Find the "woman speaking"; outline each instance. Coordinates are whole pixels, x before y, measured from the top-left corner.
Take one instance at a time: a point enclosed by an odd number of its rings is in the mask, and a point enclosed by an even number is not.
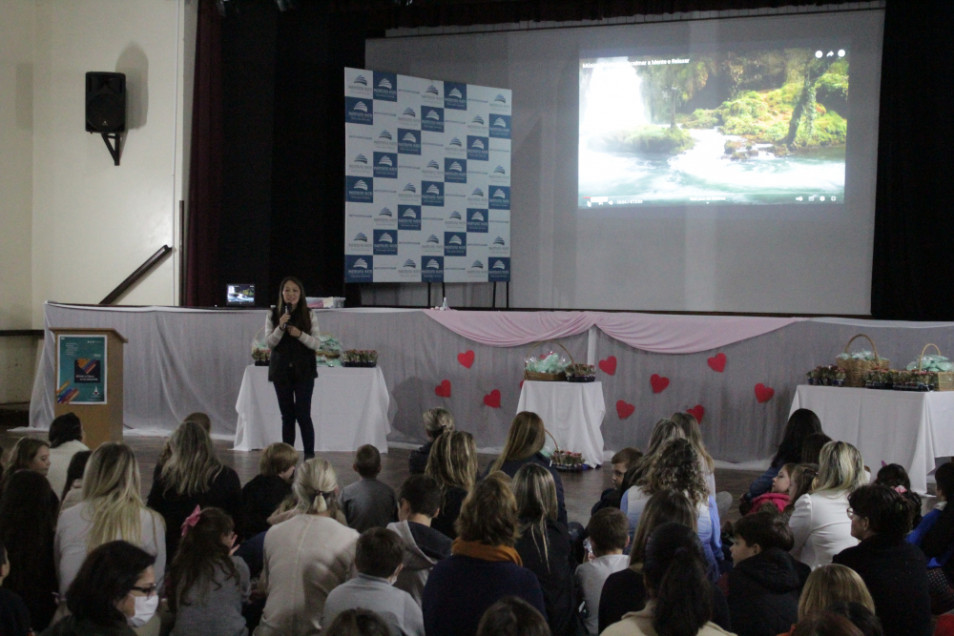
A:
[[[320,343],[318,322],[313,312],[309,310],[305,301],[305,292],[301,281],[294,277],[286,277],[281,283],[278,304],[268,312],[266,319],[267,343],[271,351],[268,378],[274,385],[282,418],[282,441],[294,446],[296,434],[295,427],[296,418],[300,428],[305,459],[314,457],[314,428],[311,416],[311,401],[317,370],[315,353]]]

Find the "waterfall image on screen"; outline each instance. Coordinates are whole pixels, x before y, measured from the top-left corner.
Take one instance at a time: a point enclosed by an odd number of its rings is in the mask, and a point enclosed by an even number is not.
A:
[[[715,204],[843,204],[845,195],[845,166],[848,113],[849,57],[846,48],[835,45],[748,49],[699,54],[631,55],[580,59],[578,204],[582,209],[615,206]]]

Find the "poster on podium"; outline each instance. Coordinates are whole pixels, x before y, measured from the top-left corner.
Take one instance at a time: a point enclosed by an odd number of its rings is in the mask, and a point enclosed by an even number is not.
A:
[[[57,382],[56,399],[58,404],[107,404],[107,337],[103,335],[76,335],[60,334],[58,338],[57,355]]]

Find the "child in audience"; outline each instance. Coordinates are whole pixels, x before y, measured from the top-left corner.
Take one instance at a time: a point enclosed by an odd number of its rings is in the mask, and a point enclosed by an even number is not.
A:
[[[954,607],[954,578],[948,573],[954,563],[948,563],[954,550],[954,544],[944,544],[943,540],[935,543],[943,550],[935,554],[928,554],[928,581],[932,602],[932,611],[935,615],[951,611]],[[937,502],[933,510],[923,517],[920,523],[906,538],[908,542],[921,547],[925,536],[932,530],[946,509],[949,493],[954,493],[954,463],[949,462],[938,467],[935,474]]]
[[[412,475],[402,484],[398,496],[399,504],[398,515],[399,521],[390,523],[387,527],[398,535],[404,542],[403,567],[398,576],[394,586],[409,593],[419,604],[423,589],[431,569],[440,560],[450,555],[452,540],[431,526],[432,519],[439,513],[441,498],[441,490],[436,481],[427,475]]]
[[[747,515],[734,524],[734,538],[731,550],[734,568],[728,572],[728,600],[732,629],[740,636],[753,636],[774,635],[786,631],[797,619],[798,598],[803,584],[810,571],[807,566],[795,560],[788,552],[794,542],[786,520],[776,513],[767,511]]]
[[[297,451],[289,444],[278,442],[270,445],[263,450],[259,465],[259,474],[247,483],[242,489],[246,525],[242,536],[251,537],[268,530],[270,526],[268,519],[287,497],[291,497],[291,486],[298,457]]]
[[[624,491],[622,490],[623,480],[626,474],[644,454],[639,449],[632,447],[625,447],[613,455],[611,459],[613,488],[602,491],[600,499],[591,509],[591,516],[605,508],[619,508],[621,498]]]
[[[364,532],[359,538],[356,545],[355,564],[358,573],[356,577],[335,587],[328,595],[324,605],[322,624],[330,624],[343,611],[359,607],[376,612],[389,626],[392,633],[407,636],[424,636],[424,626],[420,605],[406,592],[391,585],[402,569],[404,545],[400,537],[394,532],[385,528],[373,527]]]
[[[7,636],[28,636],[32,634],[29,612],[21,597],[17,594],[5,588],[0,587],[0,634]],[[0,586],[2,586],[3,581],[10,573],[10,564],[4,544],[0,540]]]
[[[341,493],[341,504],[349,526],[361,533],[372,527],[384,527],[397,519],[397,500],[393,489],[376,479],[381,470],[381,460],[378,448],[366,443],[357,450],[353,468],[360,476],[359,480],[345,487]]]
[[[887,486],[894,489],[911,503],[911,508],[914,513],[914,517],[912,523],[912,527],[916,527],[921,522],[921,497],[916,493],[911,490],[910,479],[904,467],[899,464],[892,463],[883,465],[877,474],[874,483]]]
[[[197,509],[183,522],[181,543],[170,567],[169,606],[176,619],[170,636],[184,636],[195,634],[232,636],[248,634],[242,611],[243,602],[247,599],[250,589],[249,569],[243,560],[230,554],[236,536],[232,519],[223,510],[216,508]]]
[[[598,634],[598,613],[600,596],[606,579],[612,574],[628,567],[630,558],[622,552],[629,543],[628,530],[628,521],[625,514],[615,508],[604,508],[592,516],[586,528],[592,551],[589,560],[576,568],[575,578],[583,600],[583,617],[587,631],[591,634]]]
[[[772,484],[770,492],[765,493],[754,498],[751,503],[751,509],[748,514],[752,514],[761,511],[764,506],[768,506],[774,511],[783,512],[790,502],[789,490],[791,486],[791,474],[797,464],[791,463],[786,463],[781,467],[776,475],[772,480]]]
[[[454,431],[454,417],[447,409],[437,407],[426,410],[422,415],[422,420],[428,440],[426,444],[417,449],[411,451],[409,458],[409,470],[411,474],[424,474],[432,447],[435,440],[446,431]]]
[[[378,614],[369,610],[359,608],[346,610],[338,615],[335,620],[322,631],[322,636],[392,636],[389,626]]]
[[[527,602],[515,596],[508,596],[497,601],[486,610],[479,623],[476,636],[551,636],[551,632],[545,619],[540,612]]]

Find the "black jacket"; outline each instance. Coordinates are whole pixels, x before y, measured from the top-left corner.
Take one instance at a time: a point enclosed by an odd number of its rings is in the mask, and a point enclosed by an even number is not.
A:
[[[534,572],[542,589],[547,613],[548,623],[554,636],[570,636],[576,633],[575,612],[576,598],[574,574],[576,565],[571,558],[569,535],[565,525],[548,519],[546,528],[547,534],[546,556],[544,552],[544,545],[540,538],[528,529],[524,531],[515,546],[523,562],[523,566]]]
[[[773,636],[788,631],[797,621],[797,605],[802,586],[810,571],[808,566],[795,560],[791,555],[777,548],[771,548],[738,563],[728,574],[728,604],[733,630],[739,636]]]
[[[274,476],[257,475],[242,488],[242,496],[245,514],[244,518],[245,526],[239,530],[244,538],[249,538],[261,532],[265,532],[271,527],[267,520],[284,500],[292,493],[291,485],[280,477]]]
[[[886,537],[876,535],[862,541],[859,545],[844,550],[833,557],[833,562],[847,566],[856,571],[864,581],[874,601],[877,615],[881,620],[885,636],[928,636],[932,635],[930,597],[928,587],[926,559],[923,553],[915,546],[903,540],[893,541]]]

